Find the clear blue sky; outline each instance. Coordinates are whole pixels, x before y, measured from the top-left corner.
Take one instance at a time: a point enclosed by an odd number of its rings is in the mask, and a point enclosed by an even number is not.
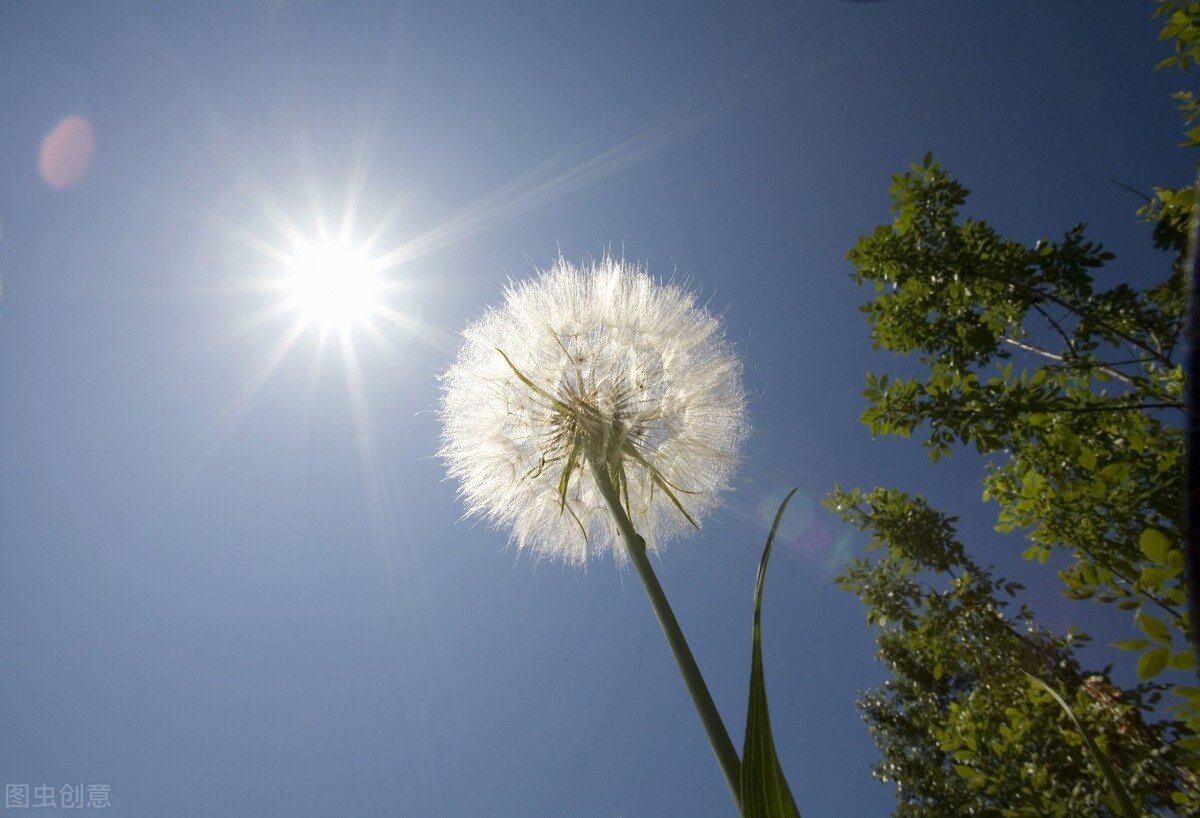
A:
[[[3,784],[108,783],[113,816],[452,816],[624,818],[732,815],[724,784],[636,578],[601,560],[582,572],[516,557],[502,532],[459,522],[462,511],[438,461],[437,376],[454,359],[457,333],[514,280],[563,256],[576,262],[612,249],[699,290],[744,357],[754,433],[730,500],[699,535],[667,549],[658,571],[733,734],[741,736],[749,662],[751,591],[769,515],[787,487],[801,487],[766,588],[765,657],[779,752],[804,816],[886,816],[892,793],[869,777],[874,750],[854,708],[855,693],[882,680],[859,603],[830,582],[862,545],[816,505],[835,484],[919,489],[964,518],[981,559],[1010,567],[1021,543],[992,539],[971,460],[930,467],[918,445],[872,440],[857,420],[865,371],[893,366],[869,341],[843,255],[859,235],[888,219],[888,179],[931,149],[975,193],[971,208],[1014,238],[1032,241],[1083,221],[1120,256],[1110,281],[1161,269],[1128,190],[1190,181],[1170,93],[1186,78],[1151,70],[1164,54],[1148,2],[614,2],[8,2],[0,4],[0,772]],[[387,300],[402,320],[351,333],[349,345],[296,324],[259,285],[292,234],[345,222],[379,254],[395,251]],[[91,124],[95,154],[78,179],[39,174],[42,140],[71,115]],[[1056,626],[1075,616],[1061,598],[1034,600]]]

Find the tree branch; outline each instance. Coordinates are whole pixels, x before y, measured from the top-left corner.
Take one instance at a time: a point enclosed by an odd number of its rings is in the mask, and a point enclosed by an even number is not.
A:
[[[1154,360],[1168,367],[1174,367],[1174,362],[1157,350],[1115,328],[1096,317],[1087,315],[1077,306],[1055,295],[1019,281],[1001,279],[972,269],[971,273],[983,279],[1007,286],[1033,296],[1034,300],[1029,303],[1036,308],[1039,300],[1055,304],[1081,319],[1088,318],[1101,328],[1115,337],[1144,352]]]
[[[1057,362],[1065,366],[1069,365],[1064,356],[1034,345],[1026,343],[1010,337],[1003,337],[1003,342],[1029,353],[1037,355]],[[1101,371],[1113,378],[1131,386],[1135,385],[1132,378],[1109,366],[1097,363],[1093,366],[1097,371]]]

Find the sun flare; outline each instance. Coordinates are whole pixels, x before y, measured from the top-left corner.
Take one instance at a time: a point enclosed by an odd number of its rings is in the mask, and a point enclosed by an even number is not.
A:
[[[347,329],[365,322],[378,310],[383,286],[378,270],[362,249],[343,240],[326,240],[313,243],[302,243],[289,261],[284,284],[289,299],[288,306],[297,313],[305,324],[323,329]]]

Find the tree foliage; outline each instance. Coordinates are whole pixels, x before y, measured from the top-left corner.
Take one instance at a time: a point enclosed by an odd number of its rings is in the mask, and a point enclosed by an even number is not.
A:
[[[874,286],[874,298],[863,306],[876,347],[917,357],[919,376],[868,375],[864,421],[875,435],[919,436],[935,463],[967,444],[984,457],[983,499],[996,505],[996,529],[1023,534],[1024,557],[1045,564],[1056,551],[1069,558],[1059,572],[1065,596],[1129,610],[1142,637],[1119,643],[1140,683],[1123,689],[1108,669],[1085,670],[1076,651],[1088,638],[1079,632],[1058,636],[1038,626],[1028,607],[1007,608],[1021,589],[972,560],[956,536],[954,519],[897,490],[835,492],[827,504],[869,536],[876,555],[852,564],[839,583],[861,598],[878,633],[879,655],[894,676],[881,688],[862,695],[859,706],[883,754],[875,775],[897,784],[897,816],[972,815],[1117,815],[1117,805],[1070,717],[1023,670],[1056,689],[1119,772],[1136,807],[1148,815],[1200,815],[1200,689],[1179,682],[1196,664],[1184,566],[1182,522],[1184,503],[1182,335],[1184,324],[1186,254],[1195,198],[1193,187],[1155,189],[1138,215],[1152,226],[1152,242],[1169,255],[1160,280],[1147,286],[1111,282],[1107,267],[1115,258],[1076,224],[1057,239],[1027,244],[1005,238],[985,221],[962,216],[969,192],[929,155],[892,181],[893,221],[861,239],[849,254],[855,283]],[[1200,61],[1200,3],[1163,0],[1157,12],[1177,50],[1164,64],[1185,68]],[[1200,118],[1200,104],[1186,94],[1179,99],[1188,126]],[[1184,144],[1200,144],[1199,128]]]
[[[1187,643],[1191,628],[1186,613],[1179,521],[1183,494],[1182,369],[1177,361],[1184,306],[1181,262],[1157,285],[1142,290],[1123,283],[1097,291],[1094,273],[1113,257],[1075,225],[1057,242],[1042,240],[1031,247],[1001,237],[986,222],[959,218],[967,191],[930,158],[895,180],[892,190],[896,220],[862,239],[849,255],[857,283],[873,282],[877,297],[864,306],[876,346],[902,353],[917,352],[925,374],[905,380],[869,374],[865,421],[874,434],[910,435],[927,429],[924,443],[934,461],[951,453],[955,444],[970,444],[989,458],[983,496],[999,505],[998,529],[1027,531],[1031,544],[1025,556],[1045,562],[1053,548],[1070,550],[1075,563],[1062,574],[1070,596],[1115,603],[1161,619]],[[1163,245],[1181,256],[1186,243],[1174,191],[1159,192],[1157,230]]]
[[[956,536],[955,520],[900,492],[881,490],[836,492],[829,504],[857,528],[872,533],[870,547],[883,555],[854,562],[838,583],[866,604],[869,622],[879,629],[879,656],[894,676],[881,688],[862,695],[859,705],[882,754],[875,777],[897,784],[897,818],[932,818],[936,816],[1119,815],[1103,778],[1086,753],[1083,737],[1060,707],[1026,677],[1025,672],[1049,683],[1070,703],[1076,716],[1123,776],[1132,799],[1147,814],[1191,816],[1200,804],[1200,763],[1194,732],[1180,721],[1155,718],[1153,710],[1166,686],[1149,682],[1124,691],[1103,672],[1085,671],[1075,653],[1088,637],[1075,632],[1059,637],[1038,626],[1027,606],[1010,613],[1007,608],[1022,586],[996,576],[970,558]],[[1195,704],[1200,690],[1187,691]]]

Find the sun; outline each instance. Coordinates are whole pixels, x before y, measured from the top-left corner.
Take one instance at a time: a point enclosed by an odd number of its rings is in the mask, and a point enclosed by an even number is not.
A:
[[[315,242],[297,241],[294,251],[287,260],[283,284],[287,297],[287,307],[298,316],[304,325],[327,330],[346,330],[367,323],[382,307],[383,282],[377,264],[368,256],[363,248],[343,239],[323,239]]]

